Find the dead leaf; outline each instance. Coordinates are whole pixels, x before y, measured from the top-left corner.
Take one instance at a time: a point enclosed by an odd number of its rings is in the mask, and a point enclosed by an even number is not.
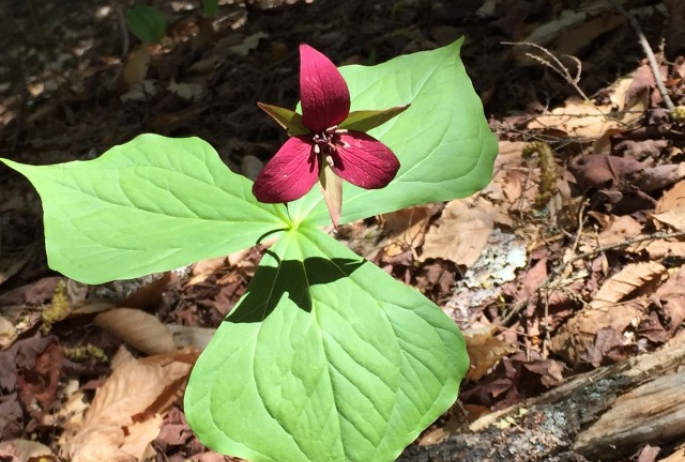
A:
[[[685,266],[681,266],[677,273],[671,276],[655,293],[654,299],[658,300],[659,311],[661,316],[667,323],[666,327],[672,336],[685,320]]]
[[[660,222],[666,224],[679,231],[685,231],[685,181],[680,181],[671,189],[663,194],[661,198],[657,203],[655,213],[653,217]]]
[[[168,86],[168,90],[181,98],[188,100],[192,100],[200,98],[204,94],[205,88],[202,84],[194,83],[178,83],[172,79]]]
[[[672,185],[685,178],[685,163],[681,163],[677,164],[673,164],[661,165],[645,169],[642,174],[639,186],[640,190],[647,192],[651,192]]]
[[[19,393],[19,397],[26,409],[29,409],[32,415],[39,418],[49,409],[55,400],[60,377],[62,362],[63,358],[61,348],[57,342],[53,342],[47,346],[43,352],[36,356],[34,367],[21,369],[17,376],[17,388]]]
[[[203,282],[218,270],[226,265],[226,257],[218,257],[211,259],[203,260],[195,264],[192,269],[191,276],[187,284],[189,287]]]
[[[216,332],[216,329],[212,328],[207,328],[196,326],[190,326],[173,324],[173,325],[170,324],[165,326],[172,333],[173,339],[177,347],[182,348],[189,347],[193,347],[199,350],[204,350]]]
[[[383,226],[386,232],[390,236],[390,245],[395,245],[404,248],[408,247],[417,248],[424,244],[426,228],[432,215],[431,212],[433,208],[430,206],[418,206],[409,208],[386,214],[382,216]]]
[[[122,76],[125,83],[129,85],[140,84],[145,80],[151,60],[151,54],[147,47],[145,46],[131,50],[126,58]]]
[[[0,350],[4,350],[11,346],[18,336],[17,328],[15,330],[14,324],[1,315],[0,318]]]
[[[182,381],[190,371],[192,364],[187,361],[197,355],[189,356],[187,352],[179,352],[140,359],[136,359],[122,347],[113,359],[112,363],[113,373],[97,391],[81,425],[65,428],[62,444],[64,455],[74,462],[98,462],[102,461],[123,462],[137,461],[142,457],[141,447],[154,440],[158,434],[161,423],[160,415],[166,412],[169,408],[152,408],[160,399],[172,390],[179,390]],[[154,414],[148,419],[139,419],[150,412]],[[134,416],[138,416],[134,423]],[[126,451],[139,451],[134,453]]]
[[[261,39],[270,37],[267,33],[261,31],[250,35],[241,39],[239,43],[228,48],[229,51],[240,56],[247,56],[250,51],[257,48]]]
[[[166,289],[172,279],[172,272],[165,272],[162,276],[151,281],[145,284],[126,297],[119,305],[120,306],[131,308],[148,309],[156,308],[161,302]]]
[[[31,460],[38,461],[48,461],[57,460],[51,449],[40,442],[22,439],[9,440],[11,441],[0,442],[0,459],[4,460],[3,455],[6,453],[14,453],[20,462],[21,461],[26,462]]]
[[[122,340],[128,345],[147,354],[160,354],[174,352],[177,348],[171,333],[161,321],[155,316],[137,309],[125,308],[116,308],[97,315],[94,320],[94,324]]]
[[[585,309],[578,313],[562,326],[550,342],[550,350],[565,359],[574,367],[578,366],[584,360],[592,360],[596,357],[587,351],[595,342],[597,333],[601,329],[611,328],[620,333],[630,325],[639,325],[643,306],[638,303],[627,303],[620,305],[614,305],[599,309]]]
[[[569,169],[575,177],[582,190],[612,188],[620,188],[629,178],[634,173],[643,170],[642,164],[634,159],[615,156],[599,155],[589,155],[585,154],[578,157],[569,165]]]
[[[627,248],[627,251],[637,254],[646,253],[650,260],[660,260],[667,257],[685,258],[685,242],[675,241],[660,240],[653,240],[633,245]],[[647,237],[645,236],[637,236],[640,237]]]
[[[467,380],[476,381],[483,377],[487,372],[498,364],[502,357],[508,354],[518,351],[518,348],[495,337],[489,332],[477,333],[470,337],[466,331],[464,336],[470,360],[470,367],[465,377]]]
[[[439,228],[432,228],[428,231],[420,260],[424,261],[429,258],[440,258],[452,261],[458,265],[469,267],[477,260],[486,244],[496,222],[511,225],[510,219],[499,211],[499,209],[490,202],[481,197],[460,199],[449,202],[443,211]]]
[[[658,262],[642,262],[627,265],[618,273],[608,279],[596,294],[590,305],[592,309],[599,309],[612,306],[638,291],[658,279],[666,272],[666,268]]]
[[[551,350],[563,357],[575,366],[584,360],[599,364],[606,352],[617,346],[615,342],[607,344],[609,337],[595,338],[600,329],[614,329],[620,335],[630,325],[637,326],[641,321],[643,310],[642,303],[636,300],[629,303],[617,304],[623,300],[643,290],[660,279],[666,273],[666,268],[655,262],[641,262],[627,265],[618,273],[608,279],[599,290],[590,304],[590,308],[582,310],[561,327],[550,343]],[[596,345],[596,340],[602,340],[605,344]]]
[[[541,383],[547,387],[551,388],[552,387],[558,386],[564,383],[563,373],[564,367],[559,361],[548,359],[546,360],[535,360],[523,363],[523,366],[530,371],[541,376]]]
[[[600,233],[597,238],[597,243],[601,246],[606,246],[619,243],[638,236],[642,230],[642,225],[630,216],[629,215],[617,217],[612,215],[610,223],[607,228]]]
[[[547,129],[563,130],[567,135],[587,139],[598,139],[606,132],[610,129],[620,127],[620,123],[607,117],[611,110],[610,106],[606,105],[602,106],[596,106],[591,103],[576,97],[566,100],[565,105],[554,109],[550,113],[539,116],[529,123],[527,128],[532,130]]]

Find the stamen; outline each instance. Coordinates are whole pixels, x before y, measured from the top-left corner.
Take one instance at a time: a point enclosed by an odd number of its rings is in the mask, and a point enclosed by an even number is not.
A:
[[[335,132],[335,134],[339,135],[342,134],[346,134],[348,133],[348,129],[336,129]]]
[[[332,156],[326,156],[325,160],[330,167],[334,167],[334,162]]]
[[[314,144],[314,153],[318,155],[319,153],[320,155],[321,150],[319,144]]]

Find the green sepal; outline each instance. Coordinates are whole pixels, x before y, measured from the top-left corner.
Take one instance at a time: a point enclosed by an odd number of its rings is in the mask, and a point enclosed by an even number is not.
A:
[[[282,127],[288,130],[288,136],[295,136],[309,134],[310,132],[303,124],[302,116],[297,112],[281,107],[262,103],[258,101],[257,105]]]
[[[406,105],[398,106],[384,110],[368,110],[351,112],[348,116],[337,128],[365,132],[375,128],[387,122],[409,108],[410,104],[404,104]]]

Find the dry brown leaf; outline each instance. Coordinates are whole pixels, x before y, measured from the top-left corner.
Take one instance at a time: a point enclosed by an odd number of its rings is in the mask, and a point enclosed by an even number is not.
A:
[[[14,342],[18,336],[18,332],[13,323],[8,320],[4,317],[0,315],[0,350],[4,350],[10,347]]]
[[[426,236],[426,240],[420,260],[424,261],[429,258],[440,258],[450,260],[459,265],[469,267],[477,260],[488,241],[490,234],[496,223],[511,225],[510,219],[499,211],[495,205],[481,197],[474,197],[466,199],[460,199],[449,202],[443,211],[439,228],[431,228]]]
[[[164,293],[171,281],[176,277],[170,272],[165,272],[162,276],[146,283],[129,295],[118,305],[123,307],[145,309],[154,309],[162,302]]]
[[[608,129],[617,128],[621,125],[618,122],[607,117],[611,110],[610,106],[606,105],[600,106],[596,106],[577,97],[567,99],[564,106],[552,110],[551,113],[539,116],[528,124],[528,129],[547,129],[551,128],[564,131],[569,135],[581,138],[594,139],[599,139]]]
[[[523,41],[535,43],[542,46],[546,46],[554,41],[565,33],[566,31],[576,29],[586,22],[588,15],[585,11],[579,12],[568,9],[561,11],[559,17],[551,21],[546,21],[531,32]]]
[[[628,264],[618,273],[609,278],[602,286],[596,294],[590,305],[594,309],[598,309],[612,306],[659,278],[666,272],[666,268],[662,265],[656,262],[639,262],[641,263]]]
[[[386,232],[393,237],[389,240],[394,244],[405,247],[408,246],[416,248],[421,246],[424,242],[426,229],[431,216],[432,206],[418,206],[401,210],[383,215],[383,225]]]
[[[142,456],[152,441],[156,439],[159,434],[163,421],[163,417],[159,414],[155,414],[154,416],[141,422],[136,422],[126,428],[126,436],[123,445],[119,448],[124,453],[138,456],[138,460],[142,460]]]
[[[643,226],[631,217],[626,215],[627,216],[613,217],[612,218],[607,228],[602,231],[598,236],[597,241],[600,246],[605,246],[619,243],[635,237],[639,235]]]
[[[192,367],[192,360],[197,356],[182,352],[136,359],[122,347],[113,359],[112,363],[113,373],[97,391],[81,425],[66,428],[63,444],[63,454],[73,462],[98,462],[102,461],[123,462],[139,461],[143,453],[130,453],[125,450],[139,450],[147,438],[150,443],[159,433],[160,416],[152,416],[147,424],[138,417],[152,411],[154,404],[156,413],[160,415],[169,410],[156,407],[157,403],[170,392],[170,388],[179,388]],[[137,423],[132,419],[137,415]]]
[[[200,350],[204,350],[216,332],[216,329],[212,328],[207,328],[196,326],[190,326],[174,324],[165,325],[172,334],[175,344],[179,347],[194,347]]]
[[[51,449],[40,442],[23,439],[16,439],[3,442],[0,442],[0,453],[6,451],[14,453],[19,460],[24,461],[34,460],[47,461],[57,460]]]
[[[188,100],[192,100],[200,98],[205,91],[205,86],[201,84],[195,83],[177,83],[172,77],[172,79],[168,86],[168,90],[172,93],[176,94],[181,98]]]
[[[664,193],[658,202],[655,210],[655,214],[660,214],[679,208],[685,208],[685,181],[680,181],[672,188]]]
[[[499,153],[495,161],[493,178],[489,185],[482,191],[482,195],[496,203],[505,201],[511,204],[517,203],[523,195],[532,204],[537,193],[537,172],[532,172],[522,157],[522,151],[528,143],[522,142],[499,141]]]
[[[130,85],[142,83],[146,78],[151,59],[151,55],[147,47],[143,46],[143,47],[133,49],[127,56],[122,74],[124,82]]]
[[[654,216],[655,219],[670,226],[679,231],[685,231],[685,181],[681,181],[668,191],[664,193],[660,200],[658,201]]]
[[[174,352],[177,348],[171,333],[161,321],[155,316],[137,309],[125,308],[116,308],[97,315],[94,320],[94,324],[121,339],[127,344],[147,354],[160,354]]]
[[[578,365],[582,356],[593,343],[596,335],[600,329],[609,328],[622,332],[630,325],[638,325],[641,319],[642,306],[636,303],[629,303],[621,305],[613,305],[598,309],[586,309],[577,314],[561,327],[557,333],[550,341],[550,349],[574,366]]]
[[[226,264],[226,257],[218,257],[211,259],[203,260],[195,264],[192,270],[190,279],[187,284],[189,287],[205,281],[210,276]]]
[[[468,380],[476,381],[483,377],[489,370],[497,365],[502,358],[508,354],[518,351],[518,348],[495,337],[488,331],[483,333],[477,333],[472,336],[465,334],[465,339],[470,361],[470,367],[465,377]]]
[[[660,239],[659,240],[649,241],[633,245],[627,248],[627,251],[638,254],[641,253],[646,253],[651,260],[660,260],[667,257],[674,257],[685,258],[685,242],[673,242]]]
[[[575,55],[582,49],[591,43],[598,37],[610,31],[625,22],[624,17],[620,14],[605,13],[598,18],[583,22],[579,27],[574,27],[567,31],[563,36],[555,50],[558,54]]]
[[[638,301],[622,304],[618,303],[661,278],[667,269],[657,262],[644,262],[627,265],[618,273],[607,280],[596,294],[594,299],[590,304],[590,308],[582,310],[561,327],[550,343],[551,350],[567,360],[573,365],[578,365],[582,358],[587,358],[588,348],[592,346],[596,335],[601,329],[612,329],[621,333],[630,325],[637,326],[641,320],[643,312],[643,305]]]
[[[645,169],[640,179],[639,189],[645,192],[651,192],[672,185],[685,178],[685,163],[680,163],[678,164],[671,164],[661,165]]]

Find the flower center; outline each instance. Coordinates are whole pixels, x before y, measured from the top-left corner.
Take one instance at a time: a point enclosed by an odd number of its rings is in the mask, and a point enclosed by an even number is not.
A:
[[[333,166],[333,158],[332,154],[336,154],[338,146],[349,147],[349,144],[342,140],[340,136],[349,132],[345,129],[340,129],[336,126],[328,128],[321,132],[313,135],[312,139],[314,143],[314,152],[318,155],[323,153],[323,158],[329,165]]]

